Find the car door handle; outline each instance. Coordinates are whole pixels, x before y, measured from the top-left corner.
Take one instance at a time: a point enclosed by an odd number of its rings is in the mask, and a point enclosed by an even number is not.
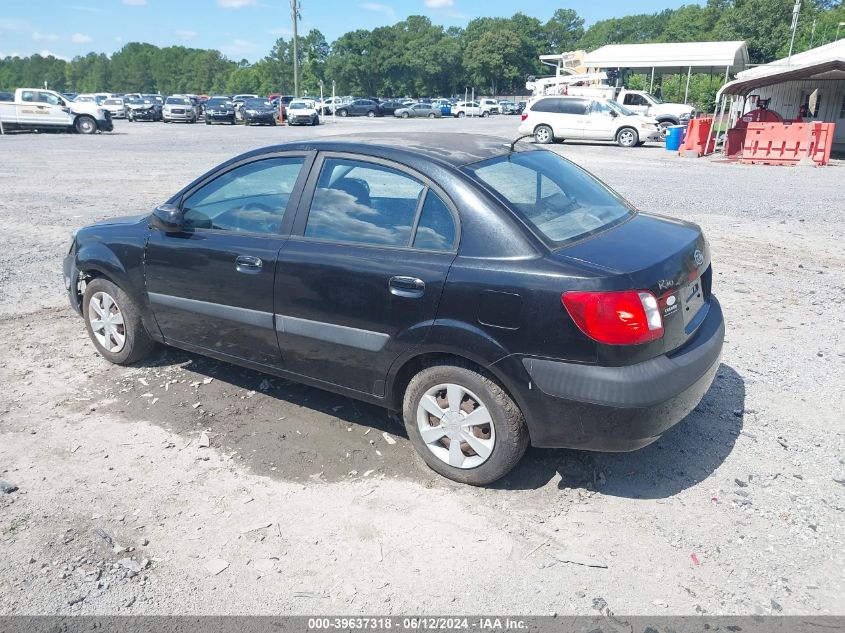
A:
[[[391,293],[396,296],[408,298],[421,298],[424,294],[425,288],[425,284],[422,279],[405,276],[394,276],[389,281],[389,289]]]
[[[254,274],[261,271],[263,266],[263,262],[259,257],[244,255],[242,255],[237,257],[235,261],[237,272]]]

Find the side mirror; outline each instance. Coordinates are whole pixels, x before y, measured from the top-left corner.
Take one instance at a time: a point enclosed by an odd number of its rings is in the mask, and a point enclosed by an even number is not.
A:
[[[183,229],[184,223],[183,213],[178,206],[170,204],[163,204],[155,208],[150,218],[150,226],[166,233],[174,233],[179,232]]]
[[[616,110],[611,110],[610,113],[611,117],[615,118],[619,116],[618,112],[614,111]]]

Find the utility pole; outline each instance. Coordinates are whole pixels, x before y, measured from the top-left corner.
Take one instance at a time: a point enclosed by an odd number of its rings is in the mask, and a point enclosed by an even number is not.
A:
[[[788,58],[787,65],[791,65],[791,59],[793,51],[796,34],[799,18],[801,4],[801,0],[796,0],[793,12],[791,30],[792,32]]]
[[[298,20],[300,17],[300,7],[299,0],[290,0],[293,31],[293,54],[294,76],[294,96],[299,98],[299,68],[298,45]]]
[[[812,49],[813,47],[816,29],[817,21],[815,18],[812,25],[811,39],[809,48]]]

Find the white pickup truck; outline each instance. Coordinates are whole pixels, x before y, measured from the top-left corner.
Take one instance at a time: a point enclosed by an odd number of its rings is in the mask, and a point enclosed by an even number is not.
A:
[[[660,131],[663,138],[667,135],[670,126],[688,123],[689,119],[695,115],[695,108],[689,105],[676,103],[667,103],[646,91],[630,90],[623,88],[615,96],[616,101],[635,113],[647,116],[657,120]]]
[[[22,88],[15,91],[14,101],[0,101],[0,122],[5,130],[35,130],[42,131],[51,130],[74,131],[81,134],[93,134],[99,131],[113,131],[113,123],[110,114],[95,103],[70,101],[54,91],[31,88]]]

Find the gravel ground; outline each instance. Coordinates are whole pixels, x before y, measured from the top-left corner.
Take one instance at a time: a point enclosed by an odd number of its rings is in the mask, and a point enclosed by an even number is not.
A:
[[[170,349],[138,368],[113,367],[98,357],[64,298],[60,269],[72,229],[99,219],[147,210],[202,172],[238,152],[290,139],[354,130],[402,131],[434,128],[516,136],[516,117],[469,121],[344,121],[314,129],[218,127],[117,122],[115,133],[94,136],[21,134],[0,139],[0,446],[0,478],[19,489],[0,493],[0,614],[444,613],[595,614],[604,608],[619,614],[845,614],[845,469],[843,300],[845,295],[843,164],[817,169],[744,166],[679,158],[655,146],[626,151],[611,145],[569,143],[557,147],[643,208],[699,222],[712,242],[715,291],[723,303],[728,330],[722,365],[713,387],[693,413],[653,445],[629,455],[531,449],[510,477],[487,489],[465,488],[435,476],[416,458],[402,430],[383,411],[345,398]]]

